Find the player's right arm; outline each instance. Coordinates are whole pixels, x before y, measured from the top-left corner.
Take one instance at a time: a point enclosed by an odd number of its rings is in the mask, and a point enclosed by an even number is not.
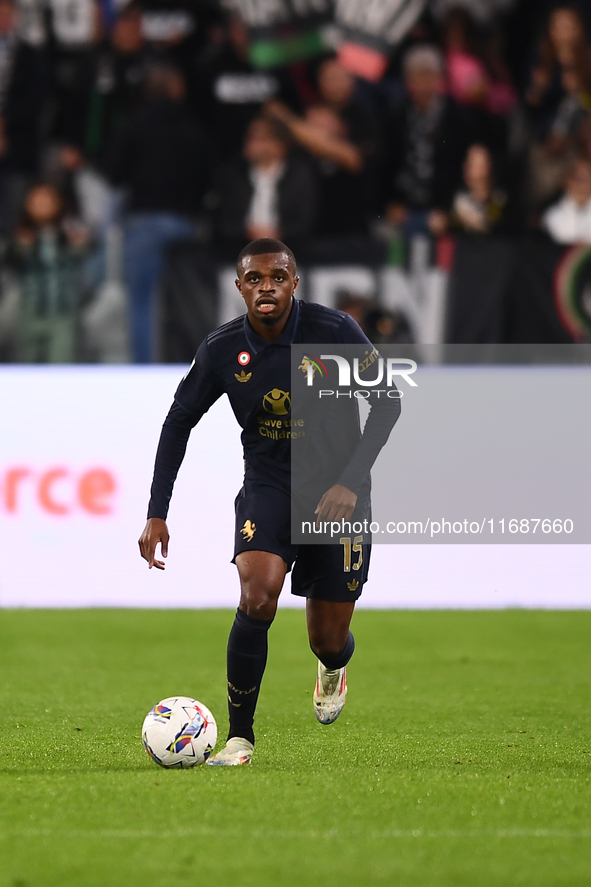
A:
[[[176,391],[174,402],[166,418],[161,433],[156,458],[146,525],[139,540],[140,555],[147,560],[149,567],[164,570],[164,562],[155,558],[157,544],[161,545],[162,557],[167,557],[169,536],[166,520],[175,480],[184,457],[191,430],[209,408],[223,393],[219,385],[209,356],[207,341],[204,341],[198,350],[193,364]]]

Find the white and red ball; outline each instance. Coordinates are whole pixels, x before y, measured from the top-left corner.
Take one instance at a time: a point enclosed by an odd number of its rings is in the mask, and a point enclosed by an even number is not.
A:
[[[156,763],[165,768],[188,768],[204,763],[213,751],[217,740],[217,727],[215,719],[207,707],[198,701],[186,696],[177,696],[165,699],[153,707],[144,720],[142,730],[142,740],[147,753]]]

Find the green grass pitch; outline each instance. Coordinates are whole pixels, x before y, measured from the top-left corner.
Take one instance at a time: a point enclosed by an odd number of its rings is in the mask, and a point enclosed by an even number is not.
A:
[[[213,710],[225,739],[224,647],[232,616],[229,611],[80,611],[0,611],[0,887],[127,887],[208,884],[223,887],[391,885],[398,887],[583,887],[591,884],[591,612],[500,611],[496,612],[358,612],[353,622],[358,647],[349,672],[349,701],[340,720],[330,728],[317,725],[311,708],[315,663],[307,645],[303,612],[281,611],[272,630],[269,663],[258,710],[256,756],[250,768],[165,771],[150,762],[138,735],[145,712],[159,699],[176,693],[197,696]]]

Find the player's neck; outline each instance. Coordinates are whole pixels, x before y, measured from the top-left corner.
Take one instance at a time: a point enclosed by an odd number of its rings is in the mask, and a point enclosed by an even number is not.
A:
[[[266,323],[257,318],[253,318],[249,312],[248,317],[251,326],[255,332],[262,338],[269,342],[275,341],[281,334],[286,326],[294,306],[295,300],[293,296],[285,311],[281,316]]]

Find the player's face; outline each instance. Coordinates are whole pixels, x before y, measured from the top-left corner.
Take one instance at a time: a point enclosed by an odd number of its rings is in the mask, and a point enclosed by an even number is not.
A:
[[[277,335],[284,326],[290,311],[292,297],[300,280],[295,274],[295,269],[284,253],[247,256],[243,259],[239,279],[235,282],[245,301],[249,318],[255,329],[262,327],[267,328],[273,327],[279,328]]]

